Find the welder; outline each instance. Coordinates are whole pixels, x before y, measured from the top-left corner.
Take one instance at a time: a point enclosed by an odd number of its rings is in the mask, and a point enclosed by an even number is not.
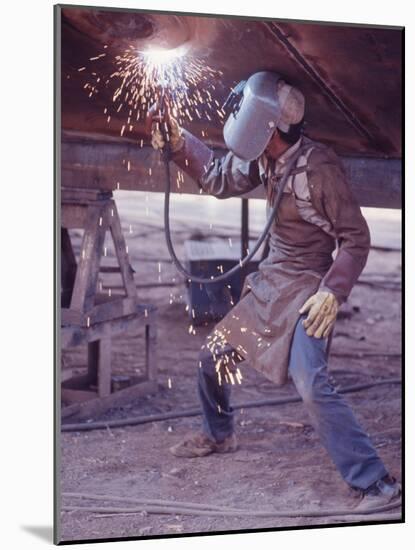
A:
[[[259,186],[265,186],[268,208],[272,206],[287,166],[292,170],[285,184],[276,216],[270,231],[268,256],[259,264],[259,270],[246,276],[240,300],[215,327],[202,347],[198,362],[198,390],[203,412],[202,431],[190,435],[169,450],[177,457],[201,457],[209,454],[234,452],[238,447],[234,427],[234,413],[230,403],[231,384],[218,377],[217,366],[222,358],[228,369],[244,360],[278,385],[284,384],[290,376],[305,405],[314,429],[345,482],[362,496],[361,508],[387,503],[400,495],[400,484],[389,474],[370,439],[358,422],[349,406],[328,380],[328,345],[340,305],[345,302],[365,265],[370,247],[370,236],[368,226],[350,189],[340,160],[331,148],[304,136],[305,99],[301,91],[273,72],[265,71],[254,74],[234,91],[231,112],[224,127],[224,140],[229,152],[217,159],[212,150],[178,123],[168,112],[161,116],[155,108],[148,115],[152,130],[152,146],[161,150],[169,140],[172,161],[193,179],[203,191],[220,199],[242,195]],[[168,137],[160,129],[160,124],[168,127]],[[334,261],[332,253],[338,246]]]

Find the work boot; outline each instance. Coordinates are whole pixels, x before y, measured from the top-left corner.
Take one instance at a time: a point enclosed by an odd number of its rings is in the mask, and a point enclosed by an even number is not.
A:
[[[217,442],[211,439],[203,433],[197,433],[195,434],[191,434],[182,441],[169,449],[171,453],[177,457],[184,458],[189,458],[202,457],[214,453],[227,453],[237,451],[237,440],[234,433],[221,442]]]
[[[372,508],[384,506],[398,500],[401,495],[401,485],[397,482],[395,478],[389,475],[386,475],[366,489],[361,491],[361,502],[356,506],[355,510],[368,510]]]

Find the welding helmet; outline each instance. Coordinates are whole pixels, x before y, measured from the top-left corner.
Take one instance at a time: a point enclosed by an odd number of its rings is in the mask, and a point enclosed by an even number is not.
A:
[[[226,146],[238,157],[244,160],[250,161],[259,157],[264,151],[277,128],[284,132],[288,132],[292,124],[297,124],[303,119],[305,102],[303,94],[297,89],[286,83],[278,73],[266,71],[253,74],[247,81],[241,81],[233,90],[224,104],[224,109],[230,108],[231,112],[225,124],[223,133]]]

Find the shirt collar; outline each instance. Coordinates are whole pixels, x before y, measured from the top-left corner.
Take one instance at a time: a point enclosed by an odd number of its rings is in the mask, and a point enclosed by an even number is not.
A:
[[[301,144],[302,138],[301,136],[298,140],[276,159],[275,168],[276,170],[286,163],[289,159],[299,148]],[[269,161],[265,153],[263,153],[258,160],[259,171],[261,175],[266,174],[268,166]]]

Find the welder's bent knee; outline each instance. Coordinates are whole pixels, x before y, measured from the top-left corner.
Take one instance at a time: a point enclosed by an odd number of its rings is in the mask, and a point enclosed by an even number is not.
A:
[[[206,347],[199,352],[198,359],[198,365],[199,375],[217,378],[217,366],[218,362],[222,363],[223,359],[227,357],[230,358],[224,362],[227,362],[232,360],[236,362],[238,360],[236,351],[230,344],[210,349]]]
[[[326,339],[319,339],[307,335],[301,322],[305,316],[301,316],[298,320],[291,345],[289,365],[289,371],[298,392],[306,405],[311,405],[331,395],[334,391],[328,381],[327,362],[327,343]]]
[[[324,369],[318,369],[306,376],[300,376],[297,374],[293,374],[292,377],[297,390],[307,408],[319,407],[339,397],[335,389],[330,383],[327,374]]]
[[[213,375],[215,372],[215,361],[213,356],[210,352],[204,351],[200,351],[198,357],[198,369],[200,374],[209,375]]]

